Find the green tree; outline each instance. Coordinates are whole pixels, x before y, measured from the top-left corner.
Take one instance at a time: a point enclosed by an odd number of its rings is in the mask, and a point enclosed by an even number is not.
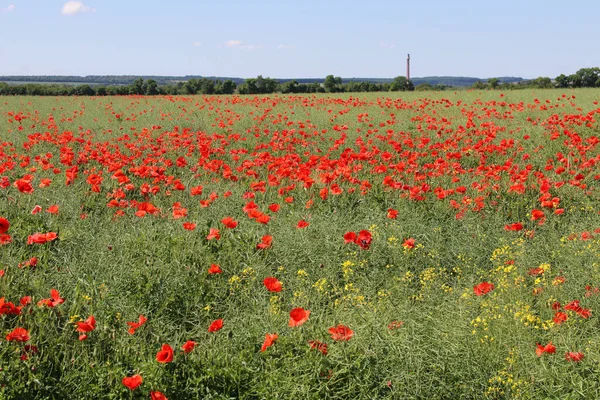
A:
[[[331,93],[340,91],[342,83],[342,81],[341,77],[335,77],[332,75],[327,75],[323,84],[323,85],[326,92]]]
[[[156,81],[152,79],[148,79],[150,80],[145,81],[143,85],[143,90],[145,95],[155,95],[159,93],[158,89],[158,85]]]
[[[497,88],[499,86],[500,82],[501,81],[497,78],[489,78],[487,82],[487,86],[488,88],[493,90]]]

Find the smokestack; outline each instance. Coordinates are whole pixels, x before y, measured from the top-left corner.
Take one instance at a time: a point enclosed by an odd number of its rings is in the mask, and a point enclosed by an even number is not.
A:
[[[410,55],[409,53],[407,57],[406,70],[406,79],[409,80],[410,80]]]

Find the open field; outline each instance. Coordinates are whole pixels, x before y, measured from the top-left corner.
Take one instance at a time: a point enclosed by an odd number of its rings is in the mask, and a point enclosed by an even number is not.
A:
[[[58,98],[0,97],[0,396],[7,399],[81,399],[160,398],[159,391],[170,399],[209,398],[289,399],[452,398],[600,398],[600,196],[600,90],[577,90],[404,93],[395,95],[228,97],[148,97]]]

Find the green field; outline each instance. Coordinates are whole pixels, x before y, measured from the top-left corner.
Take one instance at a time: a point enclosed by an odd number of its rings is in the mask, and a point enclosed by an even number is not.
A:
[[[600,90],[498,91],[298,96],[86,97],[0,97],[0,399],[145,399],[159,391],[170,399],[405,399],[600,398],[600,342],[599,329],[600,283]],[[181,348],[188,340],[197,343],[188,353]]]

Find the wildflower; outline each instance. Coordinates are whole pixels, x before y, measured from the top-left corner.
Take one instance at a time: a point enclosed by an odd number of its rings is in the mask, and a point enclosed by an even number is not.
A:
[[[267,333],[265,336],[265,339],[262,346],[261,347],[261,352],[267,351],[266,350],[267,348],[273,345],[276,340],[278,339],[278,335],[276,334],[271,334]]]
[[[212,275],[213,274],[220,274],[223,272],[220,266],[216,264],[211,264],[210,268],[208,269],[208,273]]]
[[[2,217],[0,217],[0,234],[4,234],[5,233],[9,230],[10,226],[10,224],[8,220]]]
[[[289,326],[291,327],[295,327],[300,326],[305,323],[308,319],[311,312],[300,307],[299,308],[295,308],[291,310],[290,315]]]
[[[135,334],[136,330],[146,323],[147,319],[144,315],[140,315],[138,321],[139,322],[127,322],[127,325],[131,327],[128,329],[128,333],[131,335]]]
[[[163,344],[160,351],[156,353],[156,361],[160,363],[168,363],[173,361],[173,348],[168,344]]]
[[[122,380],[123,385],[133,391],[141,385],[143,381],[143,378],[138,374],[137,374],[130,377],[124,377]]]
[[[184,353],[188,354],[189,353],[193,350],[197,343],[191,340],[189,340],[183,344],[181,348],[182,349]]]
[[[274,277],[266,277],[263,281],[264,286],[266,287],[268,291],[273,292],[281,292],[282,288],[282,283],[279,281]]]
[[[328,351],[328,345],[319,341],[310,340],[308,343],[309,343],[311,349],[316,349],[324,355],[327,355]]]
[[[545,353],[551,354],[555,354],[556,348],[550,341],[548,344],[544,346],[539,344],[540,343],[536,344],[536,354],[539,358],[540,357]]]
[[[14,330],[7,334],[6,339],[8,341],[22,342],[26,342],[30,340],[29,332],[24,328],[20,327],[18,327],[14,329]]]
[[[208,330],[210,332],[216,332],[222,329],[223,325],[223,319],[218,319],[214,321],[213,321],[209,327]]]
[[[585,356],[582,352],[566,352],[565,355],[565,360],[572,362],[579,362],[583,360]]]
[[[484,295],[488,293],[494,289],[494,284],[486,282],[483,282],[473,287],[475,295],[480,296]]]
[[[348,341],[353,337],[354,333],[349,327],[340,324],[339,326],[329,328],[329,332],[333,340],[338,341]]]

